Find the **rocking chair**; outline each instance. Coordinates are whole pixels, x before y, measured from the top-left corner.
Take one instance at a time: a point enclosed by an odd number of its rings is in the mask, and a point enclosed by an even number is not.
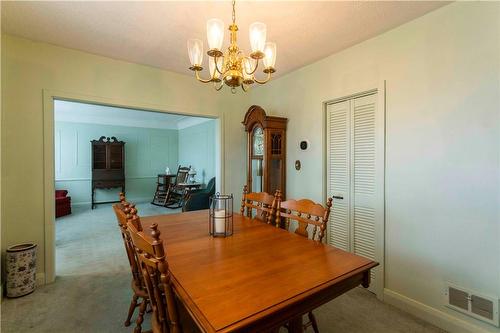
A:
[[[182,204],[185,194],[186,187],[178,185],[183,184],[188,181],[189,172],[192,166],[186,167],[179,166],[175,180],[175,182],[169,186],[166,196],[165,201],[165,206],[169,208],[181,208]]]

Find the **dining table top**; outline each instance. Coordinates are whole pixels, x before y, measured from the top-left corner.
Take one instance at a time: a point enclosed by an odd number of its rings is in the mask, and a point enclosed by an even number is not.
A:
[[[207,332],[227,332],[250,326],[274,312],[282,310],[315,295],[319,297],[323,291],[356,276],[362,276],[369,281],[369,270],[379,264],[372,260],[311,240],[251,218],[234,213],[233,218],[234,228],[232,237],[213,237],[209,235],[208,219],[209,215],[208,210],[144,217],[140,218],[146,232],[149,225],[156,223],[161,234],[174,286],[184,304],[199,325]]]

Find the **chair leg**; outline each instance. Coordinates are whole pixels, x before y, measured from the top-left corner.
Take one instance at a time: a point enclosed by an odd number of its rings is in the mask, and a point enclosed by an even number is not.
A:
[[[313,313],[311,312],[308,313],[308,318],[311,323],[312,326],[315,333],[319,333],[319,330],[316,319]]]
[[[127,318],[124,324],[126,327],[130,326],[131,322],[130,321],[134,311],[137,306],[137,304],[138,296],[134,294],[130,305]]]
[[[144,300],[140,303],[139,309],[139,313],[136,322],[136,326],[134,330],[134,333],[141,333],[142,331],[142,324],[144,319],[143,317],[146,310],[147,304],[148,303],[146,299],[142,299]]]

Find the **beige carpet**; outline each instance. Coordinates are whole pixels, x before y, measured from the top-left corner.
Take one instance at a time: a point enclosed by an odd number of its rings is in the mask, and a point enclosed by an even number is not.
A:
[[[56,220],[56,248],[57,278],[55,283],[38,288],[33,294],[17,299],[4,299],[1,305],[1,333],[45,332],[133,332],[133,325],[127,328],[123,326],[131,296],[129,268],[120,234],[110,205],[100,205],[97,209],[75,208],[73,214]],[[379,301],[369,292],[361,288],[357,288],[314,311],[322,333],[359,332],[381,333],[402,332],[427,333],[445,332],[429,324],[393,307]],[[171,213],[175,211],[144,203],[138,205],[139,213],[144,216]],[[147,316],[144,327],[149,327]]]

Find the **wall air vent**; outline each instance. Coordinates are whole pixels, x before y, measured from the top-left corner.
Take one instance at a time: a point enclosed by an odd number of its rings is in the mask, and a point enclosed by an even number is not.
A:
[[[499,326],[499,312],[498,314],[499,300],[497,297],[486,296],[464,288],[448,283],[445,288],[444,297],[445,295],[445,306],[452,309],[468,315],[475,318],[496,326]]]

